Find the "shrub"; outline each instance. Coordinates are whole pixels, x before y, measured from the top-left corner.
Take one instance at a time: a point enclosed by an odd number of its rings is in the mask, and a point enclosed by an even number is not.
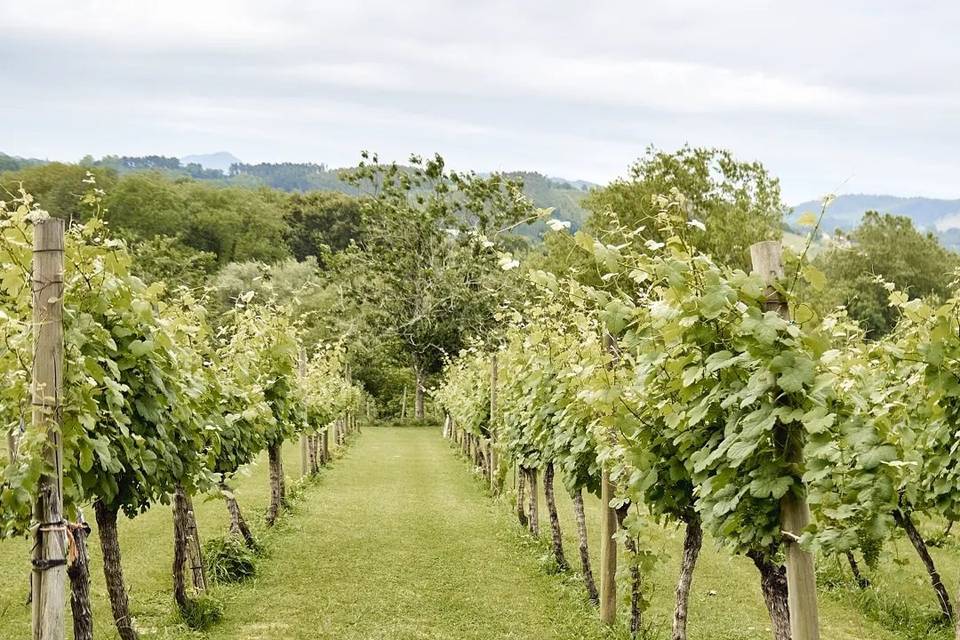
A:
[[[221,620],[223,616],[223,605],[218,599],[206,594],[188,600],[185,607],[180,610],[181,617],[186,625],[191,629],[197,631],[201,631],[207,629]]]
[[[211,538],[204,544],[203,555],[209,577],[214,581],[222,583],[229,583],[240,582],[254,576],[256,571],[256,559],[254,551],[248,548],[241,539],[235,536]]]

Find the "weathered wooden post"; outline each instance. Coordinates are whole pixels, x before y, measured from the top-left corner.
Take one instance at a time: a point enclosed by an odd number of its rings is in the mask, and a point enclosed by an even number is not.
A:
[[[490,415],[489,421],[490,439],[490,489],[495,495],[499,493],[499,458],[496,446],[497,439],[496,432],[497,398],[498,376],[498,363],[496,351],[491,356],[490,385],[490,407],[489,411]]]
[[[617,594],[616,590],[617,546],[614,537],[618,528],[618,521],[616,510],[609,505],[615,496],[614,486],[610,479],[608,470],[604,468],[601,472],[601,553],[599,606],[601,624],[611,626],[615,623],[616,617]],[[613,351],[613,337],[605,331],[603,337],[603,344],[606,351]]]
[[[65,632],[65,598],[67,542],[62,499],[62,417],[63,329],[64,221],[55,217],[36,222],[34,231],[32,290],[34,353],[32,380],[32,426],[35,432],[45,436],[43,456],[45,464],[39,479],[34,510],[36,524],[32,563],[32,632],[34,640],[63,640]]]
[[[302,433],[300,437],[300,447],[302,476],[308,476],[311,472],[309,450],[310,445],[307,433]],[[306,370],[306,355],[304,347],[299,348],[298,364],[299,382],[302,387],[305,384]]]
[[[785,538],[789,612],[792,640],[819,640],[819,631],[815,568],[813,555],[802,548],[797,541],[799,534],[808,526],[810,519],[809,507],[806,501],[805,487],[799,493],[792,491],[782,497],[780,503],[781,525]],[[765,241],[750,246],[753,271],[759,274],[767,286],[767,309],[777,311],[783,318],[790,319],[788,306],[773,285],[784,276],[781,242],[777,241]],[[787,448],[784,452],[787,461],[800,465],[803,461],[802,443],[793,439],[783,445]]]
[[[618,525],[615,509],[609,506],[610,502],[614,497],[614,489],[609,477],[609,473],[605,468],[602,472],[601,487],[601,542],[600,553],[601,557],[600,576],[600,619],[603,624],[612,626],[616,618],[616,607],[617,595],[616,588],[617,546],[614,538]]]

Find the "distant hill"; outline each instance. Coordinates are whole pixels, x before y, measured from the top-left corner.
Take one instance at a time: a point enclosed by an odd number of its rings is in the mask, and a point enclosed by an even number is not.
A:
[[[13,171],[33,165],[44,164],[45,160],[23,158],[18,156],[13,156],[0,152],[0,171]]]
[[[563,178],[551,176],[548,176],[548,180],[557,185],[563,187],[567,187],[577,189],[584,191],[589,191],[590,189],[602,186],[602,185],[588,181],[582,180],[571,180]]]
[[[851,229],[858,225],[864,213],[871,210],[909,217],[918,228],[933,231],[946,231],[953,228],[960,229],[960,200],[951,200],[920,197],[900,197],[885,195],[846,194],[837,197],[827,210],[824,219],[824,227],[828,230],[839,229]],[[807,201],[794,206],[790,221],[807,210],[819,213],[822,204],[818,201]]]
[[[266,186],[285,191],[334,191],[355,195],[358,189],[340,180],[341,168],[331,168],[321,163],[295,163],[291,162],[247,164],[230,153],[224,152],[188,155],[181,158],[154,155],[140,156],[122,156],[110,155],[96,160],[89,156],[80,161],[81,165],[111,169],[121,174],[143,171],[159,172],[176,179],[185,177],[228,185],[257,187]],[[553,209],[552,217],[571,222],[571,228],[575,230],[583,224],[586,213],[579,204],[590,189],[599,185],[587,181],[548,177],[536,172],[509,172],[508,176],[523,179],[526,194],[536,207]],[[45,160],[25,159],[0,153],[0,171],[16,170],[34,164],[45,164]],[[532,239],[538,239],[546,228],[544,220],[516,228],[518,233]]]
[[[357,190],[339,179],[340,170],[321,163],[244,163],[230,152],[222,151],[217,153],[188,155],[181,158],[158,156],[105,156],[97,161],[89,156],[80,161],[81,165],[111,168],[122,174],[144,170],[157,171],[176,178],[185,177],[234,185],[266,186],[286,191],[336,191],[355,195]],[[935,233],[946,247],[960,251],[960,200],[861,194],[846,194],[837,197],[828,209],[824,219],[823,231],[831,234],[836,230],[850,230],[857,226],[865,212],[871,210],[909,217],[919,229]],[[574,230],[583,225],[587,214],[580,204],[590,190],[603,186],[585,180],[561,178],[530,171],[519,171],[506,174],[523,180],[526,194],[537,207],[554,209],[553,217],[570,222]],[[8,171],[48,162],[45,160],[24,158],[0,153],[0,171]],[[797,230],[796,219],[807,211],[819,214],[822,203],[812,200],[792,206],[786,220],[788,227]],[[521,234],[534,239],[539,237],[545,229],[545,223],[541,221],[517,229]]]
[[[217,153],[188,155],[179,159],[183,165],[188,165],[192,163],[200,165],[206,169],[216,169],[227,173],[232,165],[241,163],[241,160],[229,152],[223,151]]]
[[[938,199],[919,197],[901,197],[885,195],[847,194],[838,196],[828,208],[824,216],[823,228],[828,234],[838,230],[851,230],[859,224],[865,212],[873,210],[878,212],[909,217],[917,228],[936,234],[943,245],[954,250],[960,250],[960,200]],[[797,217],[808,211],[819,214],[823,205],[818,201],[808,201],[796,205],[788,216],[788,224],[793,225]]]

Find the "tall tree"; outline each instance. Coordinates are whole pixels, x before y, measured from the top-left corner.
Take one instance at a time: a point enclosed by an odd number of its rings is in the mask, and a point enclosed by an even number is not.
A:
[[[502,268],[514,266],[512,260],[496,247],[504,230],[525,217],[533,218],[533,208],[522,194],[521,184],[495,173],[487,177],[447,170],[440,155],[426,160],[414,155],[408,167],[380,163],[376,155],[365,154],[358,168],[343,175],[367,194],[361,201],[366,237],[363,249],[356,252],[354,266],[375,276],[354,279],[390,338],[397,339],[415,374],[415,417],[423,418],[426,377],[439,371],[445,355],[458,353],[468,336],[481,333],[495,322],[495,313],[504,292]]]
[[[287,227],[284,233],[287,244],[296,259],[301,261],[310,256],[315,257],[320,264],[324,264],[326,254],[344,250],[354,241],[360,241],[362,236],[361,215],[359,204],[356,199],[337,193],[316,191],[307,193],[296,193],[290,196],[283,209]]]
[[[644,237],[656,241],[664,241],[657,221],[663,197],[675,192],[684,195],[690,242],[722,264],[749,269],[749,246],[758,241],[781,238],[783,209],[778,180],[770,176],[761,163],[739,161],[727,150],[684,146],[672,154],[649,147],[643,157],[630,167],[627,177],[616,180],[606,187],[591,192],[582,205],[592,213],[586,227],[600,236],[616,227],[631,232],[644,226]]]
[[[847,241],[833,242],[828,250],[817,257],[815,264],[825,273],[831,285],[813,296],[818,307],[827,312],[839,305],[845,305],[850,316],[857,320],[872,339],[890,332],[901,312],[888,302],[889,295],[882,281],[893,282],[901,290],[913,297],[936,296],[942,298],[949,297],[951,274],[960,264],[959,256],[941,246],[934,235],[917,230],[909,218],[870,211],[866,213],[861,223],[852,233]]]

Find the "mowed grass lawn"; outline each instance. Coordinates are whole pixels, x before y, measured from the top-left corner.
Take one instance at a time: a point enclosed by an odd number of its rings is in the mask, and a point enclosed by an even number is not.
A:
[[[225,603],[224,620],[204,633],[190,632],[176,621],[169,592],[172,526],[168,508],[160,507],[121,525],[120,535],[134,614],[145,638],[249,640],[327,638],[348,639],[582,639],[618,637],[602,631],[575,575],[557,576],[546,573],[545,547],[530,541],[520,530],[506,500],[493,500],[434,428],[367,428],[345,455],[314,484],[269,540],[269,555],[260,562],[258,577],[243,584],[216,587],[213,593]],[[769,639],[769,625],[752,562],[728,554],[707,538],[695,578],[690,613],[690,637],[695,640]],[[0,639],[29,637],[29,611],[24,605],[29,545],[24,540],[0,543]],[[824,640],[881,640],[906,637],[863,615],[847,595],[823,595],[820,600]],[[654,592],[646,619],[667,638],[682,531],[657,528],[652,533],[665,558],[647,579]],[[933,612],[932,593],[910,547],[899,545],[898,552],[908,565],[885,561],[877,578],[896,587],[910,606]],[[237,495],[249,518],[259,525],[269,497],[264,460],[237,483]],[[91,538],[97,638],[115,638],[101,573],[96,537]],[[202,537],[224,534],[228,520],[222,500],[197,500],[196,504]],[[557,482],[568,560],[578,567],[571,503]],[[934,550],[952,587],[956,584],[957,550]],[[597,552],[599,502],[588,498],[588,526]],[[299,454],[293,444],[286,449],[286,469],[289,477],[299,476]],[[549,531],[545,508],[541,508],[543,538]]]

